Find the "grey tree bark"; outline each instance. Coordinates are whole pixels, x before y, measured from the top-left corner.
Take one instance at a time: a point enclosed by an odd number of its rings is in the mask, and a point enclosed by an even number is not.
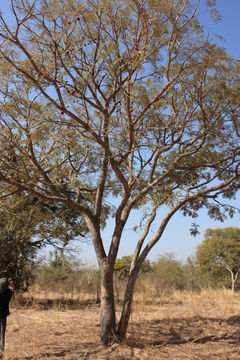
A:
[[[127,330],[129,322],[131,311],[132,304],[135,285],[138,274],[138,270],[134,268],[134,271],[130,274],[126,288],[122,309],[120,320],[118,326],[118,330],[117,332],[118,338],[121,342],[126,336]]]
[[[107,260],[103,262],[101,270],[101,296],[100,319],[101,333],[100,337],[101,341],[104,346],[108,346],[113,342],[116,337],[116,327],[115,304],[114,298],[113,279],[113,272],[111,268],[108,264]]]

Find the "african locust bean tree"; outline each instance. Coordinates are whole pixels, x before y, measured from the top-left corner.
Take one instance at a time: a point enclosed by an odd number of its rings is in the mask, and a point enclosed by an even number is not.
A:
[[[160,239],[168,223],[177,211],[195,217],[199,209],[205,207],[213,218],[220,218],[233,208],[223,204],[222,196],[232,198],[239,187],[240,144],[239,139],[239,64],[224,51],[206,39],[197,19],[198,0],[195,4],[187,0],[89,0],[84,2],[79,0],[12,0],[12,19],[0,16],[0,70],[2,75],[1,92],[0,137],[1,144],[0,177],[3,196],[17,190],[34,195],[44,201],[63,204],[80,215],[84,220],[91,235],[101,275],[101,302],[100,315],[102,344],[110,344],[114,338],[123,339],[126,335],[135,284],[140,268],[150,251]],[[141,230],[132,259],[120,320],[116,325],[113,280],[114,265],[117,256],[124,229],[130,214],[140,208],[145,209],[141,225]],[[110,215],[115,221],[110,246],[107,250],[102,233],[103,225]],[[162,219],[158,216],[160,207],[166,213]],[[149,232],[154,224],[154,233]]]

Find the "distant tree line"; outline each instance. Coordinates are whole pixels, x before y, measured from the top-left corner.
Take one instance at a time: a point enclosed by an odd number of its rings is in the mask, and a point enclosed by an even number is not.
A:
[[[188,257],[186,261],[177,260],[174,255],[169,253],[159,256],[157,260],[153,262],[146,260],[144,261],[137,284],[138,289],[137,293],[146,293],[148,299],[158,296],[162,293],[174,290],[179,290],[198,291],[204,288],[228,288],[234,290],[239,290],[238,279],[240,252],[240,229],[231,227],[220,229],[206,229],[204,241],[198,246],[195,257]],[[100,275],[97,268],[86,266],[81,260],[72,258],[59,251],[51,253],[48,261],[38,265],[35,278],[35,286],[46,293],[51,292],[56,292],[73,296],[81,293],[93,296],[98,300],[100,292]],[[131,260],[131,256],[124,256],[120,259],[117,259],[114,270],[115,282],[115,295],[118,301],[122,299],[123,290],[130,272]]]
[[[43,203],[36,198],[22,194],[16,193],[1,202],[0,213],[0,274],[14,277],[16,291],[26,291],[34,281],[46,292],[51,291],[73,293],[82,292],[95,293],[99,299],[100,293],[100,275],[97,269],[85,266],[80,260],[75,260],[64,253],[65,246],[75,238],[83,237],[88,233],[81,218],[60,204],[53,206]],[[231,227],[219,229],[207,229],[203,241],[197,248],[195,256],[184,261],[177,260],[173,254],[163,254],[153,263],[146,259],[142,264],[138,283],[143,287],[152,286],[155,292],[172,289],[187,290],[198,290],[205,287],[215,288],[220,287],[230,288],[234,291],[239,288],[238,279],[240,268],[240,229]],[[129,277],[132,257],[124,255],[121,259],[117,259],[114,268],[116,295],[119,298]],[[39,251],[47,244],[51,244],[55,249],[48,260],[42,263],[36,261]]]

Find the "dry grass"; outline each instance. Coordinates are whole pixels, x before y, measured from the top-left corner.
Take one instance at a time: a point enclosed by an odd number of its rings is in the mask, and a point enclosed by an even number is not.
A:
[[[227,290],[216,291],[204,290],[200,293],[188,292],[175,292],[162,295],[154,300],[154,304],[145,305],[138,296],[135,301],[129,327],[128,337],[124,344],[116,344],[108,348],[103,348],[99,341],[99,307],[95,305],[72,310],[68,309],[63,311],[56,301],[55,307],[47,310],[41,310],[35,305],[30,308],[12,308],[11,315],[8,320],[6,355],[5,360],[22,359],[91,359],[127,360],[134,359],[168,360],[202,359],[206,360],[233,359],[240,359],[239,347],[240,343],[240,293],[233,294]]]

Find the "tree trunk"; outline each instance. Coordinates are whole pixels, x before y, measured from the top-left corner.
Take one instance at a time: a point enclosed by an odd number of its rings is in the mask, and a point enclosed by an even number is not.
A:
[[[106,263],[101,269],[101,304],[100,313],[101,335],[101,341],[104,346],[107,346],[114,342],[116,338],[116,329],[115,306],[114,301],[113,278],[113,272]]]
[[[232,287],[231,291],[232,290],[233,293],[235,290],[235,284],[237,280],[238,274],[238,272],[236,273],[231,272]]]
[[[126,336],[127,330],[130,316],[131,312],[131,309],[133,298],[134,289],[137,277],[137,272],[133,272],[135,273],[131,273],[128,281],[126,289],[125,294],[121,316],[118,327],[118,338],[121,342]]]

